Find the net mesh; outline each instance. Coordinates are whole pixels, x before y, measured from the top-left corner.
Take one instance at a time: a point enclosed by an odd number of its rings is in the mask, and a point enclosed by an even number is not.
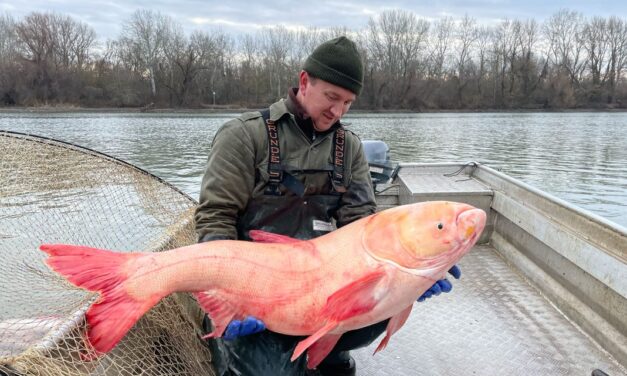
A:
[[[186,294],[172,295],[161,302],[142,318],[112,352],[91,362],[80,356],[86,352],[84,312],[96,296],[70,285],[47,268],[43,262],[45,255],[37,249],[43,243],[66,243],[122,251],[157,251],[188,245],[195,241],[192,216],[195,202],[180,191],[146,172],[114,158],[70,144],[34,136],[0,131],[0,288],[0,375],[213,375],[209,350],[199,336],[198,308]]]

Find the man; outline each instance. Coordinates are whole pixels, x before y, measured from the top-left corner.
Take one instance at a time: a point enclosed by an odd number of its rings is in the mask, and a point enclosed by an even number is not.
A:
[[[361,58],[354,43],[344,36],[323,43],[308,57],[300,74],[298,88],[289,89],[287,98],[271,105],[269,111],[248,113],[223,125],[214,138],[202,184],[200,203],[196,212],[196,228],[200,242],[221,239],[250,240],[248,233],[251,229],[259,229],[302,239],[317,237],[375,212],[376,205],[367,164],[359,137],[344,128],[340,121],[362,90],[363,70]],[[212,344],[218,374],[259,375],[304,375],[306,361],[304,355],[293,362],[289,360],[296,344],[303,338],[283,335],[265,330],[263,323],[254,318],[232,322],[224,335],[232,340],[218,340]],[[336,346],[318,368],[321,375],[355,375],[355,363],[347,351],[368,345],[384,331],[387,321],[344,334]],[[450,291],[450,282],[437,282],[425,298],[440,291]]]

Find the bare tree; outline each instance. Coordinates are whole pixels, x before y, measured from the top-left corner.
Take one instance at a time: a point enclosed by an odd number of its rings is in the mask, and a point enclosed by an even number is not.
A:
[[[288,77],[288,57],[293,46],[294,42],[294,34],[282,26],[278,26],[271,28],[266,28],[262,30],[262,40],[263,52],[269,71],[269,82],[271,88],[276,88],[276,93],[273,98],[280,98],[285,94],[284,91],[287,87],[286,83],[294,78]]]
[[[166,53],[171,71],[169,72],[170,80],[166,85],[176,96],[177,106],[188,104],[189,96],[194,88],[200,85],[200,75],[204,72],[212,71],[214,77],[216,72],[223,69],[219,66],[224,63],[221,60],[225,51],[220,49],[224,40],[222,34],[215,34],[211,35],[207,33],[198,31],[193,32],[187,40],[180,30],[172,34],[172,37],[166,45]],[[212,98],[215,88],[215,83],[212,76]]]
[[[608,85],[609,83],[608,103],[614,102],[617,82],[621,80],[622,73],[627,64],[627,22],[618,18],[613,16],[607,21],[608,58],[608,66],[606,70]]]
[[[16,89],[18,73],[17,72],[18,41],[16,33],[16,24],[13,18],[8,13],[4,15],[0,15],[0,103],[11,105],[16,104],[18,99]]]
[[[289,60],[290,71],[293,73],[298,73],[302,67],[302,65],[307,57],[315,48],[320,43],[322,34],[320,30],[316,28],[311,28],[309,29],[299,30],[294,33],[294,46],[290,49]]]
[[[8,14],[0,15],[0,63],[5,63],[15,59],[17,51],[17,44],[18,42],[16,34],[16,24],[14,19]]]
[[[260,67],[260,46],[257,39],[248,34],[240,37],[239,52],[242,56],[241,69],[241,73],[240,73],[242,89],[245,94],[245,98],[247,102],[259,103]]]
[[[449,60],[449,49],[451,45],[451,40],[453,36],[453,31],[454,21],[452,17],[445,17],[435,22],[433,29],[432,27],[433,32],[430,39],[430,47],[429,58],[430,62],[429,67],[429,76],[434,79],[443,79],[446,72],[446,64]]]
[[[52,21],[56,26],[56,62],[67,70],[73,65],[80,71],[89,56],[90,50],[94,43],[95,39],[95,31],[85,23],[77,22],[68,16],[58,15],[52,15]]]
[[[583,48],[583,34],[584,20],[582,15],[576,12],[563,9],[554,14],[544,25],[544,33],[549,45],[549,57],[554,65],[567,74],[573,84],[579,85],[581,79],[585,69],[585,58]]]
[[[594,17],[585,25],[583,30],[582,41],[587,54],[587,65],[592,77],[592,84],[598,88],[602,83],[602,71],[604,68],[604,61],[607,57],[608,41],[607,23],[606,20],[600,17]]]
[[[534,54],[539,35],[539,26],[535,20],[528,20],[521,23],[518,35],[518,42],[520,53],[520,63],[517,70],[522,82],[522,88],[521,88],[523,100],[527,102],[531,100],[531,95],[536,89],[539,82],[537,78],[536,65]]]
[[[428,22],[417,18],[414,13],[398,10],[384,11],[375,21],[372,17],[369,21],[368,38],[368,49],[372,56],[372,68],[382,72],[376,81],[378,88],[375,94],[380,97],[379,106],[382,104],[381,100],[385,97],[389,102],[392,98],[399,103],[404,103],[407,95],[417,77],[421,65],[420,54],[425,47],[429,26]]]
[[[483,89],[482,84],[488,72],[489,67],[489,51],[493,36],[493,31],[490,27],[482,26],[477,29],[477,37],[475,41],[474,48],[478,60],[477,85],[477,91],[480,98],[483,96]]]
[[[491,67],[494,78],[492,82],[493,86],[493,105],[498,107],[511,106],[514,96],[521,89],[517,79],[522,76],[524,82],[524,74],[521,72],[524,70],[526,49],[533,45],[535,36],[534,31],[535,24],[531,23],[526,24],[518,20],[508,20],[506,19],[496,26],[493,32],[491,48]],[[527,58],[531,59],[530,53]]]
[[[84,65],[89,59],[91,53],[91,49],[96,45],[96,34],[94,30],[85,23],[80,23],[75,26],[75,38],[71,50],[75,60],[76,66],[79,71],[83,69]]]
[[[463,92],[470,81],[468,69],[472,64],[471,54],[474,44],[478,37],[478,31],[475,20],[466,14],[455,29],[456,49],[456,54],[454,63],[457,80],[457,97],[458,105],[464,107]]]
[[[92,105],[135,106],[146,105],[146,97],[156,104],[175,106],[193,106],[207,103],[224,104],[260,105],[284,96],[286,89],[293,83],[305,59],[318,44],[334,37],[346,35],[355,41],[362,54],[365,70],[365,88],[357,103],[364,108],[447,108],[506,107],[515,108],[539,105],[558,108],[603,104],[613,107],[627,105],[627,81],[623,78],[627,60],[627,21],[616,17],[597,17],[586,19],[577,12],[562,9],[540,25],[534,20],[506,20],[494,26],[478,26],[475,20],[467,16],[460,19],[446,17],[429,22],[408,11],[388,10],[370,19],[367,26],[360,30],[351,30],[341,25],[328,29],[307,29],[292,31],[282,27],[267,28],[256,34],[244,35],[236,44],[228,34],[218,31],[186,33],[171,19],[153,11],[139,10],[123,24],[123,32],[117,40],[107,41],[102,49],[96,49],[96,34],[90,27],[67,16],[47,13],[32,13],[18,20],[0,13],[0,103],[31,104],[61,102]]]
[[[456,47],[456,52],[455,63],[456,73],[460,78],[466,73],[465,69],[471,61],[471,49],[478,37],[478,32],[475,19],[470,17],[466,14],[462,19],[458,26],[455,29],[455,35],[457,44]]]
[[[32,77],[36,100],[45,101],[53,99],[54,61],[57,40],[56,35],[56,26],[53,20],[53,14],[34,13],[28,15],[20,22],[16,26],[16,30],[19,42],[20,57],[32,67]]]
[[[134,12],[129,21],[124,24],[121,40],[121,44],[125,46],[127,57],[132,57],[137,65],[138,69],[147,71],[150,83],[152,97],[155,98],[157,93],[155,79],[159,62],[163,55],[164,44],[172,30],[172,22],[170,18],[154,11],[142,9]]]

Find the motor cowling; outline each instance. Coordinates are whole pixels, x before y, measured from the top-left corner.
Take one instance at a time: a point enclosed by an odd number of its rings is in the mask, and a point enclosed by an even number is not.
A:
[[[369,165],[371,178],[375,189],[377,184],[385,184],[395,177],[398,169],[398,164],[390,161],[389,152],[390,150],[388,146],[385,142],[378,140],[363,140],[362,143],[367,160]]]

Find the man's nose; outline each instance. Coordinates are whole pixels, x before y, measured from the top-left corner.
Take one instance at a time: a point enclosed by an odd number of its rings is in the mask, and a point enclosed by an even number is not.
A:
[[[338,118],[342,116],[342,113],[343,107],[341,103],[335,103],[331,108],[331,113],[332,113],[334,117]]]

